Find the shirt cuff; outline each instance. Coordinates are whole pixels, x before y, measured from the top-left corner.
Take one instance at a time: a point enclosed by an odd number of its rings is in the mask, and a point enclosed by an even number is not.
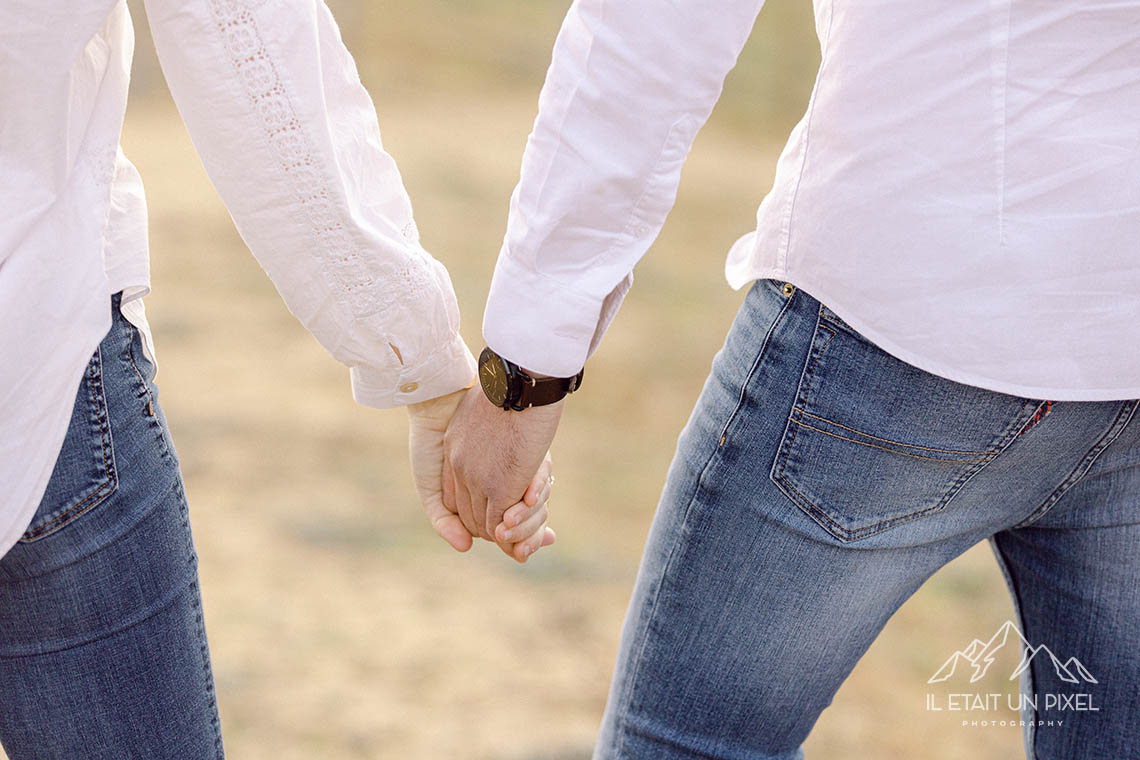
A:
[[[427,361],[417,366],[401,366],[397,372],[369,367],[352,367],[350,373],[353,395],[356,401],[365,406],[381,409],[392,408],[428,400],[449,394],[469,386],[476,374],[476,363],[472,354],[459,335],[455,334],[449,343],[432,353]]]
[[[501,356],[530,371],[555,377],[572,377],[581,370],[596,344],[595,336],[599,328],[604,300],[575,291],[552,278],[520,266],[504,251],[497,261],[484,317],[483,332],[488,346]]]

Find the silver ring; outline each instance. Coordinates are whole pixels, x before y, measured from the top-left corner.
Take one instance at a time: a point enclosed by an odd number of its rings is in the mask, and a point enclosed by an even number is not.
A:
[[[548,479],[548,485],[552,486],[555,482],[555,475],[551,474]]]

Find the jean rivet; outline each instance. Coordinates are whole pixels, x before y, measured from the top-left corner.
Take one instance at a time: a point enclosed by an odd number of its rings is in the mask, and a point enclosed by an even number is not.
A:
[[[786,298],[792,296],[795,291],[795,286],[790,283],[785,283],[783,286],[783,294]]]

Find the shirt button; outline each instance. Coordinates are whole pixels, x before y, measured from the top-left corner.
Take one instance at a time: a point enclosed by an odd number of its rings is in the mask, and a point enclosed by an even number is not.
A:
[[[414,382],[410,382],[404,384],[399,387],[399,391],[402,393],[408,394],[416,391],[419,387],[418,383]]]

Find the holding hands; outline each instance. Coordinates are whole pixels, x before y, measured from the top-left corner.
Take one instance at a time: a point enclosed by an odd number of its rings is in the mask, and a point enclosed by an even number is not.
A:
[[[548,450],[561,415],[562,403],[515,412],[493,407],[478,386],[408,406],[410,422],[409,446],[414,482],[422,504],[437,534],[459,552],[468,551],[476,537],[492,541],[518,562],[525,562],[540,548],[555,543],[555,532],[548,527],[548,501],[553,480],[551,459]]]

